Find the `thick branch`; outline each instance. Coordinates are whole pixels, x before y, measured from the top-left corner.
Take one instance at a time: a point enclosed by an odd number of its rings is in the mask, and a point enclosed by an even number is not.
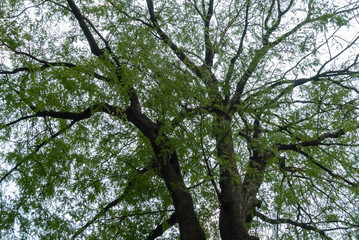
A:
[[[212,44],[210,40],[210,23],[213,13],[214,4],[214,0],[210,0],[206,17],[204,19],[204,33],[205,51],[205,61],[207,65],[207,66],[211,67],[213,64],[213,56],[214,58],[213,48]]]
[[[77,6],[73,0],[67,0],[68,3],[74,15],[78,21],[81,28],[88,42],[91,49],[91,51],[94,55],[99,56],[103,54],[103,50],[101,50],[95,40],[93,35],[88,27],[85,22],[85,19]]]
[[[164,179],[167,188],[171,195],[177,216],[180,230],[180,236],[182,240],[191,239],[195,239],[202,240],[206,239],[205,235],[196,215],[193,205],[193,199],[188,189],[187,189],[180,169],[179,160],[176,152],[171,149],[168,144],[168,138],[164,135],[159,136],[160,129],[160,125],[155,123],[150,119],[135,108],[131,106],[125,112],[127,119],[139,129],[149,140],[156,156],[156,160],[154,164],[158,166],[160,175]]]
[[[244,200],[246,204],[245,209],[246,212],[253,208],[256,201],[256,195],[263,181],[263,177],[267,161],[273,154],[270,150],[261,149],[258,145],[258,141],[259,143],[261,139],[261,131],[260,116],[258,113],[254,120],[253,127],[254,129],[253,133],[253,137],[251,139],[250,146],[252,149],[252,155],[249,162],[247,171],[246,172],[243,183],[243,190]]]
[[[35,116],[42,117],[46,117],[46,116],[55,118],[66,119],[70,119],[78,121],[84,119],[91,117],[94,112],[96,111],[103,110],[99,108],[101,106],[98,106],[94,105],[93,107],[89,107],[83,111],[78,113],[70,112],[62,112],[50,110],[49,111],[45,110],[46,111],[40,111],[35,114]]]
[[[64,119],[68,119],[76,121],[78,121],[89,118],[95,113],[98,112],[102,112],[117,116],[123,117],[125,110],[124,112],[121,108],[105,103],[101,103],[103,104],[96,104],[92,106],[85,109],[84,111],[76,113],[77,112],[69,112],[65,111],[65,112],[49,110],[39,111],[36,112],[35,117],[50,117]],[[36,107],[34,107],[33,110],[36,111]]]

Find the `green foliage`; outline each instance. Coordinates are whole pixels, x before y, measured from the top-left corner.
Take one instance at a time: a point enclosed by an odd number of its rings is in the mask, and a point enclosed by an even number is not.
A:
[[[243,192],[246,179],[259,192],[254,196],[263,203],[255,210],[268,217],[257,216],[247,225],[250,233],[267,239],[353,239],[359,235],[358,184],[358,135],[359,119],[358,84],[359,64],[356,14],[359,6],[357,1],[287,1],[249,1],[214,1],[215,8],[208,29],[205,25],[210,1],[153,1],[157,22],[151,21],[147,5],[142,1],[75,1],[102,55],[91,54],[91,42],[66,2],[12,0],[0,5],[0,239],[68,239],[78,232],[78,239],[145,239],[160,223],[166,232],[157,239],[179,239],[178,224],[165,223],[175,211],[170,188],[178,189],[178,183],[166,184],[160,170],[159,159],[165,159],[164,164],[171,164],[169,155],[178,157],[181,176],[192,198],[197,217],[208,239],[220,239],[218,220],[222,198],[218,196],[223,184],[223,172],[230,170],[232,184]],[[141,113],[135,116],[147,120],[138,124],[129,113],[134,105],[141,105]],[[223,140],[225,146],[233,146],[233,152],[221,153],[219,145]],[[155,125],[156,131],[145,132]],[[263,163],[263,171],[258,166]]]

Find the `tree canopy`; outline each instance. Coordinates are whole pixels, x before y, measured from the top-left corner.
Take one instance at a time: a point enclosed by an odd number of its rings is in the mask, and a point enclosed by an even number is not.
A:
[[[287,0],[180,0],[176,1],[142,0],[42,0],[11,0],[0,3],[0,136],[1,151],[0,239],[213,239],[232,240],[267,239],[359,239],[359,141],[358,137],[359,119],[359,37],[358,0]]]

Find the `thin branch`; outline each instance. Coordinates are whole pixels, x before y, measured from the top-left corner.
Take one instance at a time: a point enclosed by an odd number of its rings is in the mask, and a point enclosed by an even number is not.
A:
[[[155,29],[159,35],[162,41],[169,46],[178,58],[194,73],[200,78],[203,78],[202,73],[198,66],[195,65],[186,55],[183,50],[178,47],[169,37],[161,28],[157,20],[157,18],[154,11],[153,1],[151,0],[146,0],[150,16],[150,19],[153,24]]]
[[[25,52],[19,51],[13,48],[7,44],[3,42],[2,41],[0,46],[4,46],[14,52],[15,54],[22,55],[26,56],[38,62],[43,63],[47,63],[47,61],[42,60],[30,54]]]
[[[45,62],[45,64],[44,64],[38,68],[36,67],[31,68],[27,67],[21,67],[11,70],[0,71],[0,75],[4,74],[15,74],[21,72],[27,72],[25,73],[35,72],[38,70],[42,70],[47,69],[53,67],[60,66],[70,68],[76,68],[77,66],[71,63],[63,62]],[[95,72],[93,73],[92,73],[94,78],[107,82],[111,82],[114,80],[105,77]],[[88,74],[88,72],[85,73]]]
[[[36,115],[28,115],[30,116],[25,116],[15,120],[9,123],[5,124],[1,126],[0,125],[0,129],[4,128],[6,126],[10,126],[15,124],[23,120],[25,120],[31,118],[36,117]]]
[[[103,208],[90,220],[82,227],[77,230],[71,238],[73,240],[79,235],[82,233],[89,227],[94,223],[100,218],[104,216],[110,209],[116,206],[123,200],[130,189],[135,183],[136,178],[132,178],[134,179],[131,179],[125,188],[122,194],[114,200],[109,203]],[[144,174],[148,171],[148,167],[146,167],[139,171],[140,174]]]
[[[195,1],[192,2],[192,0],[189,0],[189,3],[194,7],[195,11],[199,14],[202,19],[204,18],[204,16],[200,10],[199,9],[197,5],[197,2]]]
[[[230,108],[232,113],[237,111],[238,107],[240,104],[240,99],[243,92],[245,86],[248,80],[252,75],[256,69],[259,63],[269,50],[273,48],[277,45],[285,40],[290,36],[295,33],[305,25],[310,22],[311,8],[307,14],[306,18],[301,22],[294,27],[289,31],[279,37],[273,42],[269,42],[269,38],[272,33],[278,28],[281,20],[282,15],[279,15],[277,21],[267,31],[264,35],[262,41],[263,45],[260,49],[255,51],[255,55],[254,56],[249,64],[248,68],[247,68],[238,82],[233,96],[231,100],[231,104]]]
[[[342,180],[348,184],[352,186],[358,186],[358,183],[356,183],[352,182],[337,174],[336,174],[331,170],[327,168],[321,164],[314,160],[314,158],[305,152],[299,149],[298,148],[297,152],[303,155],[308,158],[311,162],[326,172],[332,177],[336,179],[338,179],[338,178]]]
[[[222,205],[224,205],[224,201],[220,191],[214,179],[214,176],[211,168],[208,161],[210,157],[211,156],[206,156],[203,139],[203,117],[201,114],[200,127],[200,135],[201,149],[202,153],[206,166],[208,174],[210,178],[212,184],[215,190],[217,197]]]
[[[275,4],[275,0],[272,0],[271,4],[269,8],[268,13],[264,21],[264,29],[268,32],[270,29],[269,24],[268,26],[269,21],[272,16],[274,10]]]
[[[340,129],[335,132],[331,132],[325,133],[319,136],[315,139],[313,140],[303,141],[298,143],[292,144],[277,144],[277,148],[280,150],[297,150],[299,146],[305,146],[303,147],[310,146],[317,146],[325,140],[329,138],[338,138],[345,134],[346,132],[342,129]]]
[[[128,13],[119,8],[112,2],[109,3],[116,8],[127,17],[134,20],[139,22],[148,27],[152,29],[155,29],[155,27],[149,23],[148,23],[143,20],[142,19],[133,17]],[[157,37],[158,39],[158,36],[154,36]]]
[[[235,64],[237,60],[240,56],[243,51],[244,40],[247,33],[249,22],[248,23],[249,13],[250,1],[247,0],[246,9],[245,19],[245,23],[243,32],[241,36],[240,42],[236,53],[234,57],[231,59],[229,67],[227,73],[225,77],[225,97],[227,102],[230,94],[229,84],[231,79],[233,75],[234,69]]]
[[[152,230],[152,231],[147,238],[147,240],[154,240],[158,237],[162,236],[164,232],[175,224],[176,224],[178,220],[177,219],[176,213],[173,213],[166,221],[156,226],[156,228]]]
[[[288,224],[302,228],[308,230],[314,231],[318,233],[323,237],[326,239],[331,240],[332,240],[325,232],[325,231],[318,228],[314,226],[310,225],[306,223],[302,223],[294,221],[290,219],[284,219],[280,218],[276,219],[272,219],[259,212],[255,209],[254,210],[254,214],[262,220],[269,223],[274,224]]]
[[[255,50],[255,54],[250,63],[248,67],[245,71],[240,79],[237,84],[236,87],[235,91],[231,100],[231,105],[230,109],[232,113],[237,111],[238,107],[240,104],[240,99],[242,95],[245,86],[248,80],[252,75],[256,69],[259,63],[262,59],[267,53],[269,51],[270,47],[269,45],[265,45],[259,50]]]
[[[24,120],[35,117],[50,117],[62,119],[67,119],[72,120],[76,122],[91,117],[94,113],[98,112],[102,112],[107,113],[111,115],[122,117],[124,117],[125,113],[125,111],[118,107],[105,103],[101,104],[95,104],[92,106],[85,109],[84,111],[80,112],[71,112],[63,111],[65,112],[50,110],[38,111],[36,112],[37,109],[35,106],[30,106],[35,113],[34,115],[25,116],[4,125],[5,126],[9,126],[14,124],[22,120]]]
[[[50,142],[70,128],[78,121],[74,120],[69,124],[64,127],[57,132],[51,135],[50,138],[45,140],[36,146],[35,147],[34,151],[28,156],[23,159],[23,160],[19,162],[9,171],[1,177],[0,182],[0,183],[6,178],[13,172],[16,170],[30,158],[31,158],[32,155],[36,153],[44,146],[48,143]]]
[[[50,0],[46,0],[36,5],[29,6],[25,8],[19,13],[13,16],[5,17],[1,17],[7,19],[16,18],[23,14],[24,13],[28,10],[32,8],[34,8],[38,7],[42,5],[48,1]]]
[[[354,71],[350,71],[346,69],[343,70],[329,71],[314,75],[314,76],[307,78],[303,78],[295,80],[293,80],[283,81],[277,84],[272,84],[273,87],[284,84],[285,83],[291,83],[291,84],[284,88],[272,101],[273,102],[277,102],[281,97],[290,92],[295,88],[299,86],[303,85],[309,82],[318,82],[324,80],[329,80],[329,78],[334,77],[350,76],[354,74],[358,74],[359,72]],[[358,91],[354,88],[348,87],[342,86],[342,87],[356,91]],[[336,84],[340,85],[342,84],[338,83]]]
[[[30,69],[26,67],[19,67],[21,68],[17,68],[12,70],[2,71],[0,71],[0,75],[5,74],[3,75],[8,74],[15,74],[19,72],[30,72]]]
[[[359,36],[354,39],[354,40],[349,43],[351,44],[349,44],[333,57],[332,57],[321,66],[317,73],[317,74],[321,74],[320,73],[325,67],[325,66],[340,56],[344,53],[350,48],[359,40]],[[356,63],[356,61],[353,62]],[[356,59],[357,61],[357,58]]]

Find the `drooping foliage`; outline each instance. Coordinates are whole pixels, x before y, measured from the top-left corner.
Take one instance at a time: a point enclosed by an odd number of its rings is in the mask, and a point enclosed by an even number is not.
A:
[[[162,1],[114,0],[45,0],[41,1],[12,0],[0,3],[0,217],[0,239],[215,239],[232,240],[253,239],[357,239],[359,235],[359,162],[358,155],[359,60],[358,1],[268,0],[201,0]]]

